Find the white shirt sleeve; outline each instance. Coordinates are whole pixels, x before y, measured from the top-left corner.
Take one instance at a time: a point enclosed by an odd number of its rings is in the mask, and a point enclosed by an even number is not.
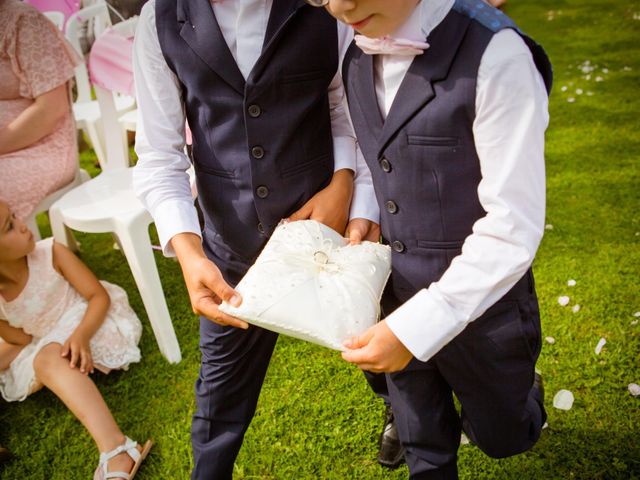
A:
[[[329,99],[331,123],[333,142],[334,164],[334,171],[346,168],[356,172],[355,137],[351,124],[347,116],[347,111],[345,95],[341,73],[341,68],[342,60],[346,52],[353,37],[353,34],[349,28],[340,22],[338,22],[338,33],[339,67],[329,87],[328,93]]]
[[[197,213],[195,209],[187,170],[192,165],[184,152],[185,140],[185,116],[179,81],[166,63],[160,48],[155,22],[155,2],[151,0],[142,9],[135,36],[133,51],[133,65],[138,112],[136,139],[136,150],[138,161],[133,173],[133,185],[135,193],[149,211],[154,219],[164,254],[168,256],[176,256],[170,244],[171,238],[178,233],[189,232],[201,235]]]
[[[542,79],[535,66],[530,52],[520,37],[513,30],[503,30],[494,36],[483,55],[478,73],[476,97],[476,114],[473,130],[482,176],[478,189],[479,201],[487,214],[473,225],[472,234],[465,239],[461,254],[455,258],[440,280],[423,289],[386,318],[388,326],[417,359],[427,361],[513,287],[531,265],[544,231],[545,199],[544,135],[548,122],[548,98]]]

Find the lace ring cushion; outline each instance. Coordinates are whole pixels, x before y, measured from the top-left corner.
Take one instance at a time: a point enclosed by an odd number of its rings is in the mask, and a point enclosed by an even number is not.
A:
[[[258,326],[280,333],[305,340],[338,350],[344,350],[343,341],[364,331],[375,324],[379,315],[379,304],[382,293],[391,271],[391,254],[390,247],[368,241],[352,246],[335,231],[315,221],[307,220],[280,225],[275,231],[256,261],[238,285],[237,289],[244,299],[238,308],[223,302],[219,310]]]

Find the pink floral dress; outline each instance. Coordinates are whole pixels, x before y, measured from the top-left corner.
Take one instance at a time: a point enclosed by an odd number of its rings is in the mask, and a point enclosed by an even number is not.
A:
[[[79,64],[80,59],[55,25],[31,6],[19,0],[0,0],[0,129],[5,127],[33,103],[35,98],[73,79],[75,66]],[[70,103],[69,108],[54,132],[24,149],[0,155],[0,197],[7,201],[18,217],[26,218],[44,197],[71,182],[77,169],[77,155],[76,130]]]
[[[45,346],[51,343],[64,344],[82,320],[87,307],[86,301],[53,266],[52,259],[53,238],[49,238],[38,242],[33,252],[28,255],[29,278],[25,287],[18,297],[8,303],[0,295],[0,317],[6,320],[13,327],[20,328],[33,337],[32,342],[13,360],[8,369],[0,372],[0,392],[6,401],[23,401],[33,390],[37,383],[33,367],[34,356]],[[104,322],[91,340],[90,347],[95,367],[104,372],[114,369],[127,369],[130,363],[139,362],[141,357],[138,345],[141,334],[141,323],[129,305],[126,293],[121,287],[101,281],[111,299],[111,305]]]

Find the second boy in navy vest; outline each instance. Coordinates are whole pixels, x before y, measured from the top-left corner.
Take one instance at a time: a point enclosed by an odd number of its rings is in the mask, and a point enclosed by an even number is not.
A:
[[[182,268],[194,311],[202,315],[200,322],[201,369],[196,386],[197,410],[192,421],[193,478],[228,479],[252,416],[277,335],[220,313],[216,307],[222,298],[233,303],[241,301],[230,285],[235,285],[248,269],[280,220],[285,217],[311,217],[343,232],[347,221],[355,166],[355,140],[342,104],[343,92],[338,70],[339,42],[348,45],[349,29],[338,30],[337,22],[321,10],[312,8],[300,0],[173,0],[152,0],[144,7],[136,34],[134,64],[140,115],[137,138],[139,161],[134,174],[134,188],[153,216],[166,254],[175,250]],[[193,134],[193,156],[199,201],[204,217],[204,232],[199,227],[186,172],[190,164],[183,152],[185,115]],[[359,202],[355,192],[350,216],[377,219],[376,202]]]
[[[551,67],[543,49],[516,28],[508,17],[480,0],[308,0],[313,4],[325,5],[330,13],[362,34],[350,48],[344,61],[343,77],[356,136],[372,174],[381,216],[382,236],[393,248],[393,271],[382,305],[388,317],[348,344],[343,357],[368,371],[386,372],[390,398],[412,479],[457,479],[456,454],[462,430],[488,455],[501,458],[527,450],[537,441],[546,417],[540,381],[534,369],[541,345],[540,319],[531,265],[544,229],[545,193],[544,162],[544,133],[548,123],[547,95],[551,85]],[[461,417],[455,410],[453,394],[461,401]]]

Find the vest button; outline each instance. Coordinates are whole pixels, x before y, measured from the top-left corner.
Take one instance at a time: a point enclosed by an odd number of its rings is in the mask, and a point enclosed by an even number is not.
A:
[[[250,117],[255,118],[259,117],[262,114],[260,106],[256,105],[257,104],[253,104],[248,107],[248,112]]]
[[[258,186],[256,190],[256,194],[259,198],[263,199],[267,197],[269,195],[269,191],[267,187],[265,186]]]
[[[257,228],[259,233],[261,234],[265,234],[265,229],[262,223],[258,223]]]
[[[394,201],[390,200],[385,203],[385,207],[388,213],[393,214],[397,213],[398,209],[398,207],[396,203]]]
[[[391,171],[391,163],[385,158],[383,158],[380,162],[380,166],[383,171],[383,172],[388,173]]]
[[[397,241],[393,241],[391,245],[392,248],[395,252],[400,253],[404,252],[406,248],[404,244],[400,241],[396,240]]]
[[[265,153],[264,149],[260,146],[253,146],[251,150],[251,155],[256,159],[260,159],[264,157]]]

